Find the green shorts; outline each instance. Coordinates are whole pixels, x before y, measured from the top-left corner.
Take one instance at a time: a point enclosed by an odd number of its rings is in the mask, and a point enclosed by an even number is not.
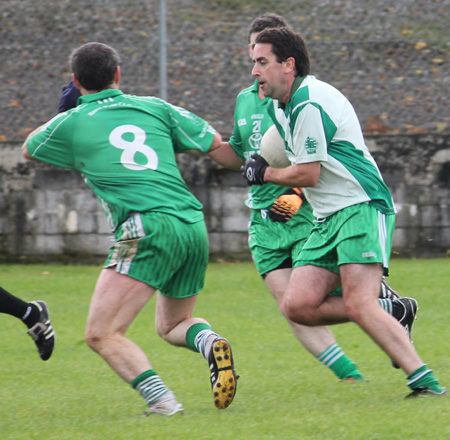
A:
[[[162,295],[175,298],[182,298],[196,295],[204,286],[205,274],[209,257],[209,246],[207,230],[204,222],[186,223],[171,215],[151,212],[132,216],[117,229],[115,236],[116,242],[111,248],[104,267],[114,267],[117,272],[131,277],[158,289]]]
[[[308,237],[313,226],[313,218],[311,206],[305,202],[294,216],[286,223],[274,222],[269,218],[267,210],[253,210],[251,216],[249,231],[249,247],[258,271],[262,275],[276,269],[282,265],[286,260],[290,260],[289,267],[292,267],[291,259],[301,250]]]
[[[348,207],[323,220],[316,220],[310,236],[302,250],[294,261],[294,266],[314,265],[323,267],[334,273],[339,274],[339,268],[340,264],[357,263],[381,263],[384,269],[384,274],[388,276],[388,267],[395,221],[395,214],[387,215],[383,214],[370,205],[365,203]]]

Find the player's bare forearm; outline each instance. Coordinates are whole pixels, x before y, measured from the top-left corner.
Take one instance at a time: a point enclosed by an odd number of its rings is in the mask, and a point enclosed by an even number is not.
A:
[[[222,142],[220,146],[216,149],[207,154],[209,157],[222,166],[226,168],[235,170],[239,170],[244,163],[239,157],[228,142]]]
[[[305,187],[311,187],[316,185],[320,176],[320,162],[314,162],[310,163],[293,165],[283,168],[278,168],[268,167],[264,174],[264,183],[270,182],[282,186],[291,188],[298,187],[302,188]]]

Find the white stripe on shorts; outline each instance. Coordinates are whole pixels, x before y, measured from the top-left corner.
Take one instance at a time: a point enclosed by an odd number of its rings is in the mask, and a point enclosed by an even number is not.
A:
[[[125,222],[121,225],[123,230],[121,238],[122,241],[144,237],[146,235],[143,226],[141,217],[139,213],[136,213],[128,218]]]
[[[386,253],[387,232],[386,221],[386,215],[378,211],[378,225],[379,241],[382,254],[383,266],[383,267],[387,268],[388,266],[388,261]]]

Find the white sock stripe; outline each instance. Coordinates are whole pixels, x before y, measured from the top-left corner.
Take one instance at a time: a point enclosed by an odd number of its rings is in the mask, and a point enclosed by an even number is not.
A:
[[[162,394],[168,389],[163,385],[155,388],[143,390],[141,394],[147,402],[148,398],[153,398],[153,396]]]
[[[337,353],[341,350],[337,343],[335,343],[332,345],[327,349],[319,356],[319,360],[324,361],[325,361],[336,354]]]
[[[151,404],[158,399],[163,395],[169,390],[162,381],[158,375],[154,375],[145,379],[139,383],[136,387],[136,391],[143,397],[147,404]]]
[[[392,301],[388,299],[381,299],[379,298],[378,300],[381,307],[387,312],[392,315]]]
[[[341,351],[336,354],[334,354],[332,358],[329,357],[326,359],[321,362],[328,367],[329,367],[332,365],[339,359],[346,354],[341,350]]]
[[[339,349],[337,349],[330,353],[325,357],[322,360],[323,363],[328,363],[330,359],[332,359],[342,351]]]
[[[208,349],[211,346],[212,342],[208,343],[210,336],[211,336],[215,337],[211,339],[215,339],[218,335],[215,332],[210,329],[204,329],[199,332],[196,336],[194,340],[194,343],[197,348],[202,356],[206,359],[207,359]]]
[[[137,389],[146,389],[144,388],[156,386],[163,383],[161,379],[158,375],[154,375],[147,378],[140,382],[136,388]]]
[[[326,359],[330,358],[330,356],[333,356],[341,350],[342,349],[338,346],[340,345],[335,344],[332,349],[327,352],[324,357]]]
[[[207,333],[208,333],[211,331],[207,329],[203,329],[205,330],[201,330],[196,336],[194,340],[194,343],[198,350],[203,354],[205,341],[207,337]]]
[[[381,286],[381,290],[383,299],[387,297],[386,287],[384,283],[382,283]]]
[[[144,398],[147,404],[149,405],[153,403],[165,394],[168,390],[167,388],[161,391],[162,392],[152,394],[151,396],[145,397]]]
[[[407,383],[408,387],[409,386],[413,384],[423,377],[427,374],[433,371],[430,369],[428,369],[420,374],[419,376],[415,377],[408,382]]]
[[[334,343],[328,347],[319,357],[319,358],[327,356],[330,352],[336,350],[334,349],[339,348],[337,343]]]
[[[158,390],[165,387],[165,385],[161,382],[158,383],[153,386],[150,386],[143,388],[140,390],[139,391],[143,393],[148,393],[153,390]]]

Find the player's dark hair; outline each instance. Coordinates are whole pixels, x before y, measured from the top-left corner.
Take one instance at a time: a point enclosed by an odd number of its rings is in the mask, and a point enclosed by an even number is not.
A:
[[[266,29],[273,28],[277,28],[286,27],[289,25],[286,21],[282,16],[272,13],[266,13],[255,19],[250,25],[248,36],[248,41],[250,41],[251,34],[261,32]]]
[[[276,56],[277,62],[281,63],[291,57],[295,59],[296,76],[305,76],[309,74],[310,70],[310,62],[309,55],[306,44],[301,35],[294,32],[290,29],[286,27],[276,29],[268,29],[261,32],[256,39],[256,44],[260,43],[271,44],[272,46],[272,53]]]
[[[117,52],[111,47],[105,44],[96,42],[92,42],[83,45],[74,51],[70,57],[70,62],[72,71],[84,88],[89,91],[100,91],[108,88],[113,83],[115,70],[120,64],[120,58]]]

